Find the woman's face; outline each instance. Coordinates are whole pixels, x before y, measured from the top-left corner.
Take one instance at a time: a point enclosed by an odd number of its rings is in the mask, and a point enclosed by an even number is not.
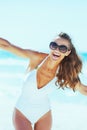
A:
[[[53,61],[58,61],[59,62],[63,60],[64,58],[64,57],[69,55],[71,51],[70,48],[70,44],[68,40],[61,38],[58,37],[54,39],[50,44],[50,50],[51,48],[50,56]]]

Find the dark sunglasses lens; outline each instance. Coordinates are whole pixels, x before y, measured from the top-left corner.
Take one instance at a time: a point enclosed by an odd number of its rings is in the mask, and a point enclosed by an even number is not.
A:
[[[60,46],[59,47],[60,52],[64,52],[63,53],[67,52],[67,50],[68,50],[66,46],[62,45]]]
[[[57,45],[55,42],[51,42],[49,46],[52,50],[56,50],[58,48],[60,52],[65,53],[67,52],[68,48],[64,45]]]
[[[51,42],[49,46],[52,50],[58,49],[57,48],[57,44],[55,42]]]

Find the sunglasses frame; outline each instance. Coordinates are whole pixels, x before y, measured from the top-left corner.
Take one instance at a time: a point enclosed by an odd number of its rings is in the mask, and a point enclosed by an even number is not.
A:
[[[68,47],[64,45],[59,45],[55,42],[50,42],[49,47],[51,48],[49,49],[56,50],[58,48],[60,52],[65,53],[70,50],[68,48]],[[62,50],[61,47],[65,47],[65,50]],[[53,44],[55,44],[54,48],[53,46],[52,48]]]

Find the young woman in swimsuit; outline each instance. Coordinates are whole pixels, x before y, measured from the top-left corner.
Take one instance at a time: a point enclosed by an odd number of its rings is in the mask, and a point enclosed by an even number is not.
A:
[[[87,86],[83,85],[80,80],[79,75],[81,71],[82,67],[82,62],[78,55],[74,46],[72,43],[71,38],[65,33],[61,33],[49,44],[50,52],[49,54],[35,51],[28,49],[23,49],[10,43],[10,42],[2,38],[0,38],[0,48],[15,54],[21,57],[25,58],[29,58],[30,62],[28,67],[29,71],[29,75],[24,83],[24,85],[21,96],[19,98],[15,107],[14,113],[13,116],[13,121],[15,129],[16,130],[33,130],[32,125],[34,126],[34,130],[51,130],[52,124],[52,119],[50,103],[48,95],[55,89],[61,88],[63,89],[66,87],[70,88],[73,91],[77,91],[77,90],[81,93],[85,95],[87,95]]]

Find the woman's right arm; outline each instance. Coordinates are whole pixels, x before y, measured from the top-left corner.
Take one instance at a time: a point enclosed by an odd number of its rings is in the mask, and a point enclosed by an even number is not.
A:
[[[38,52],[28,49],[24,49],[19,47],[12,44],[8,41],[2,38],[0,38],[0,48],[10,52],[18,56],[25,58],[30,58],[30,59],[38,53]]]
[[[23,58],[27,58],[30,59],[30,64],[29,65],[31,69],[34,68],[39,64],[40,64],[40,63],[48,54],[36,51],[35,51],[28,49],[23,49],[10,43],[10,42],[2,38],[0,38],[0,48],[10,52],[14,54]]]

